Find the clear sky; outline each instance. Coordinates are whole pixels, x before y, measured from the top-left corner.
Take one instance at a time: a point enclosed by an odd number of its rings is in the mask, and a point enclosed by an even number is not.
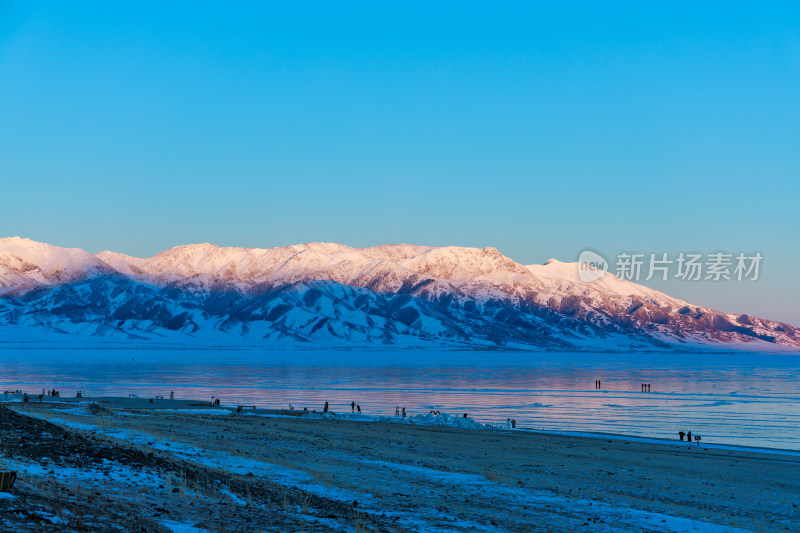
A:
[[[404,242],[434,245],[494,246],[520,263],[536,263],[554,257],[571,262],[587,246],[613,257],[620,251],[663,252],[762,252],[764,259],[759,282],[671,282],[652,286],[696,303],[800,324],[800,213],[800,3],[670,2],[656,8],[645,3],[505,3],[500,7],[486,3],[180,2],[0,2],[0,232],[97,252],[105,248],[145,257],[174,245],[199,242],[264,248],[311,241],[333,241],[356,246]]]

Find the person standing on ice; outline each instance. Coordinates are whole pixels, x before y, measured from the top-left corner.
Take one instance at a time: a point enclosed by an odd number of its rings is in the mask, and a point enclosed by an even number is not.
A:
[[[400,407],[398,406],[396,406],[395,416],[399,416],[400,414]]]
[[[405,418],[406,416],[406,409],[404,406],[402,409],[402,418]]]
[[[679,437],[680,441],[682,441],[684,440],[685,432],[683,431],[679,431]]]
[[[352,401],[351,404],[351,413],[354,413],[355,411],[355,407],[356,405],[354,401]]]
[[[327,413],[329,408],[329,403],[326,401],[324,405],[324,413]]]
[[[361,409],[360,405],[356,405],[356,407],[358,414],[361,414]]]
[[[692,433],[690,430],[687,434],[687,441],[691,443],[692,441]]]

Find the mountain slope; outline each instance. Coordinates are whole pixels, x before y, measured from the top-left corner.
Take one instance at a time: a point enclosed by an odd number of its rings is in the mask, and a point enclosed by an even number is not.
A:
[[[695,306],[606,273],[603,278],[588,284],[578,278],[577,264],[551,260],[543,265],[522,266],[491,248],[428,247],[402,244],[359,249],[331,243],[315,243],[270,249],[225,248],[207,244],[178,246],[149,258],[136,258],[108,251],[93,255],[16,238],[0,240],[0,325],[110,337],[154,339],[171,338],[257,343],[286,341],[354,345],[425,345],[507,347],[560,350],[590,349],[692,349],[703,345],[757,346],[770,345],[800,346],[800,331],[786,324]]]
[[[100,259],[80,249],[64,248],[17,237],[11,238],[0,238],[0,294],[19,293],[39,287],[50,286],[82,280],[95,275],[110,274],[116,271]]]

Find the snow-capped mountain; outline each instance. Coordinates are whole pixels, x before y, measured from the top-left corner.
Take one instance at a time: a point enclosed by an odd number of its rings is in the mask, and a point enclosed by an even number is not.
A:
[[[78,281],[97,275],[115,273],[114,269],[100,259],[81,249],[64,248],[17,237],[0,239],[0,295],[11,293],[22,293],[31,289],[43,286],[51,286]]]
[[[207,244],[179,246],[145,259],[107,251],[92,255],[82,250],[61,248],[24,239],[0,239],[0,326],[128,338],[204,340],[256,343],[286,341],[368,345],[398,344],[529,348],[563,350],[632,349],[695,349],[704,346],[759,348],[765,346],[800,347],[800,330],[789,325],[742,315],[728,314],[688,303],[606,273],[603,278],[587,284],[578,278],[578,264],[551,260],[542,265],[520,265],[493,248],[428,247],[402,244],[359,249],[331,243],[316,243],[269,249],[226,248]]]

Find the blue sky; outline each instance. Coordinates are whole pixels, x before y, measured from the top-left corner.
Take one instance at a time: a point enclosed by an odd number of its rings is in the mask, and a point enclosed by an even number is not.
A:
[[[542,262],[550,257],[572,261],[587,246],[612,257],[619,252],[761,252],[764,256],[761,279],[755,283],[668,282],[652,286],[696,303],[800,323],[798,180],[800,169],[800,6],[795,2],[750,3],[582,4],[535,6],[528,2],[489,7],[484,3],[288,3],[0,2],[0,233],[97,251],[111,249],[143,257],[185,242],[267,247],[312,241],[333,241],[356,246],[401,242],[437,245],[494,246],[521,263]]]

